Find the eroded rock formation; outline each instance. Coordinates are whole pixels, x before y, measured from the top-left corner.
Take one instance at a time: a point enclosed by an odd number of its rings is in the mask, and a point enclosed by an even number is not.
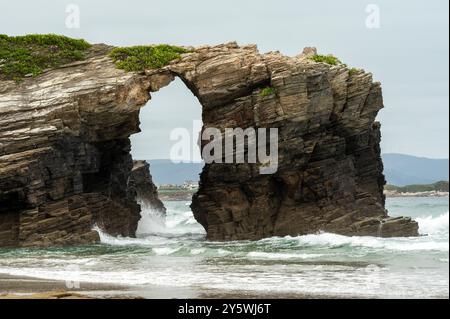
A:
[[[255,46],[239,46],[232,43],[213,47],[199,47],[164,68],[137,73],[118,70],[107,54],[111,48],[103,45],[92,46],[86,60],[50,70],[35,78],[28,78],[19,84],[9,81],[0,81],[0,246],[35,246],[77,244],[98,241],[98,235],[92,228],[94,224],[112,235],[134,236],[140,216],[135,191],[127,187],[133,166],[130,151],[129,135],[139,132],[139,110],[150,98],[149,94],[167,85],[178,75],[202,103],[204,127],[230,128],[275,127],[279,129],[279,169],[274,175],[260,175],[258,164],[207,164],[201,175],[200,189],[194,197],[192,207],[195,217],[207,229],[207,237],[214,240],[255,239],[276,235],[294,235],[312,233],[322,230],[351,235],[402,236],[417,235],[417,223],[407,218],[388,219],[384,205],[382,164],[380,156],[380,126],[374,119],[383,105],[380,84],[373,82],[370,74],[360,70],[351,73],[345,65],[331,66],[308,59],[315,50],[309,49],[299,56],[288,57],[276,52],[260,54]],[[267,85],[274,89],[271,95],[260,94]]]
[[[92,229],[95,224],[112,235],[134,236],[140,216],[140,211],[135,194],[126,187],[133,164],[130,153],[130,133],[138,132],[139,110],[148,100],[149,81],[145,77],[117,70],[107,56],[108,46],[94,46],[87,60],[47,72],[35,79],[27,79],[21,84],[3,81],[0,85],[0,246],[40,246],[78,244],[99,241],[98,233]]]
[[[142,209],[143,208],[149,209],[164,216],[165,216],[166,212],[164,205],[158,196],[157,186],[153,183],[153,179],[150,173],[150,165],[145,161],[140,160],[138,161],[134,161],[133,167],[128,184],[128,189],[133,189],[136,193],[136,197],[137,201],[140,205]]]

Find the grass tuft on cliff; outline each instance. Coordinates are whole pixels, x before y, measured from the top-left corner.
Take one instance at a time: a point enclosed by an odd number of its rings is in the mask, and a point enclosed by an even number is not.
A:
[[[355,68],[354,67],[349,70],[349,75],[353,75],[359,72],[360,70],[361,69]]]
[[[188,50],[181,47],[164,44],[148,46],[139,46],[116,48],[110,52],[110,56],[113,60],[118,68],[127,71],[143,71],[146,69],[154,69],[163,67],[167,65],[172,61],[181,57],[181,54],[191,52]]]
[[[263,88],[260,93],[260,94],[262,97],[266,97],[271,95],[276,94],[276,89],[272,87],[268,86],[268,87]]]
[[[91,45],[84,40],[80,39],[74,39],[63,36],[51,34],[36,34],[10,37],[6,35],[0,34],[0,79],[14,80],[19,83],[25,77],[37,76],[42,73],[44,69],[53,68],[69,63],[85,59],[85,52]]]
[[[313,56],[310,59],[316,62],[322,62],[331,65],[335,65],[342,64],[342,63],[338,58],[331,55],[319,55],[317,54]]]

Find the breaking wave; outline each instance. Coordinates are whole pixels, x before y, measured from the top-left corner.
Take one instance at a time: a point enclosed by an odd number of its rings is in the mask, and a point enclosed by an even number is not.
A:
[[[431,216],[416,218],[419,224],[420,232],[425,236],[406,238],[382,238],[366,236],[356,236],[352,237],[329,233],[323,233],[299,236],[274,237],[255,241],[237,241],[224,243],[218,242],[207,242],[203,241],[205,232],[201,226],[197,224],[191,212],[179,209],[169,211],[166,218],[152,211],[145,211],[139,227],[138,238],[119,238],[108,235],[99,230],[101,241],[106,244],[113,245],[140,245],[153,247],[153,253],[157,255],[209,255],[245,257],[261,259],[295,259],[316,258],[328,255],[321,252],[305,253],[305,249],[334,250],[339,249],[348,251],[369,249],[370,252],[383,250],[396,251],[436,251],[449,252],[449,241],[442,239],[448,238],[449,222],[449,212],[435,217]]]
[[[421,234],[437,235],[444,234],[448,234],[449,230],[449,212],[436,217],[431,216],[423,217],[416,218],[416,220],[419,224],[419,230]]]
[[[448,297],[449,229],[448,203],[439,203],[425,210],[418,204],[433,200],[419,199],[417,204],[398,200],[397,214],[408,215],[409,209],[416,209],[412,214],[418,222],[421,236],[406,238],[351,237],[328,233],[323,233],[292,237],[274,237],[256,241],[210,242],[205,240],[205,230],[195,220],[185,202],[166,202],[167,213],[165,217],[150,209],[145,209],[135,238],[114,237],[97,230],[103,244],[49,249],[0,250],[0,273],[22,276],[32,276],[40,278],[142,286],[142,285],[180,287],[189,287],[203,291],[210,289],[287,292],[321,295],[383,297]]]

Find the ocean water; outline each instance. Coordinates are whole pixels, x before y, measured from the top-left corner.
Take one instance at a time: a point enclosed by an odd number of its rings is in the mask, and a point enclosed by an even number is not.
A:
[[[147,208],[139,225],[137,238],[115,238],[101,233],[102,244],[78,247],[42,249],[0,249],[0,274],[4,274],[62,280],[99,283],[118,284],[141,290],[169,287],[174,291],[186,289],[196,292],[217,291],[241,294],[284,296],[391,298],[449,298],[449,199],[445,198],[388,198],[387,205],[391,216],[406,215],[411,216],[419,222],[421,237],[413,238],[403,238],[349,237],[327,233],[293,237],[277,237],[256,241],[215,242],[205,241],[205,232],[192,216],[188,202],[165,202],[168,213],[165,221]]]

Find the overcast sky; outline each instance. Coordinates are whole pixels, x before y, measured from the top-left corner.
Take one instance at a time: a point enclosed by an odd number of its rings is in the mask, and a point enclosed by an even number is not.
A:
[[[333,53],[350,66],[361,67],[373,73],[375,79],[381,81],[384,93],[385,109],[380,112],[379,119],[382,123],[382,151],[402,153],[437,158],[447,158],[449,153],[449,97],[448,89],[449,83],[448,0],[414,0],[402,1],[382,0],[308,1],[288,0],[267,1],[261,0],[231,0],[223,1],[201,0],[180,1],[160,0],[156,1],[142,0],[113,1],[109,0],[75,0],[71,1],[51,0],[0,0],[0,33],[15,35],[31,33],[56,33],[85,39],[92,43],[102,42],[114,45],[126,45],[160,43],[188,45],[217,44],[236,40],[239,44],[256,43],[262,52],[277,50],[289,55],[299,54],[304,46],[316,46],[321,54]],[[200,119],[201,113],[199,102],[178,80],[170,86],[153,95],[153,99],[143,110],[141,118],[143,132],[133,137],[133,153],[135,157],[144,159],[168,158],[170,149],[169,132],[175,127],[191,127],[192,119]],[[66,6],[73,3],[80,7],[80,29],[70,29],[66,27]],[[380,10],[380,28],[366,28],[367,4],[376,4]]]

